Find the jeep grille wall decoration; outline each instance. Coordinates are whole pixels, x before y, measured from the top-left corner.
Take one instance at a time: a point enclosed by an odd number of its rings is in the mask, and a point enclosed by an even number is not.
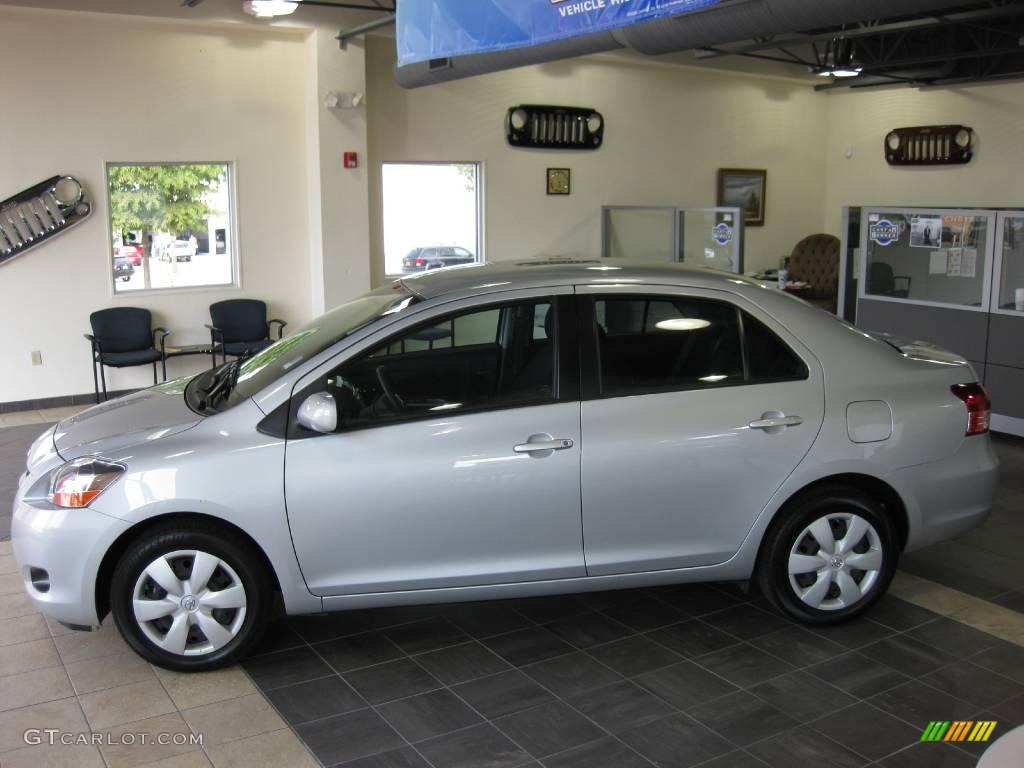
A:
[[[583,108],[537,105],[520,105],[509,108],[506,117],[506,135],[508,143],[512,146],[525,148],[595,150],[603,144],[604,118],[598,111],[588,108]]]
[[[885,156],[888,164],[900,166],[954,165],[968,163],[973,155],[972,147],[973,131],[970,127],[959,125],[942,125],[899,128],[890,131],[886,136],[884,142]]]
[[[91,205],[86,199],[83,185],[71,176],[55,176],[0,202],[0,265],[78,224],[91,214]]]

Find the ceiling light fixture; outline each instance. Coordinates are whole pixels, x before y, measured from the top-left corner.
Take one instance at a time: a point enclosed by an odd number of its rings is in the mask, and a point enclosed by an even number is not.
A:
[[[288,15],[294,12],[298,6],[298,0],[244,0],[243,5],[243,10],[249,14],[261,18],[269,18],[280,16]]]
[[[844,78],[855,77],[862,73],[862,67],[855,61],[854,42],[841,36],[834,38],[827,43],[823,58],[823,65],[811,70],[819,76]]]
[[[690,331],[703,329],[710,327],[710,322],[706,320],[697,318],[675,318],[660,321],[656,323],[656,327],[661,330],[670,331]]]

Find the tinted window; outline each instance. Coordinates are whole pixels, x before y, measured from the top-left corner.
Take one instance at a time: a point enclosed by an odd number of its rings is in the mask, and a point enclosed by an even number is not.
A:
[[[535,328],[538,318],[554,317],[549,300],[496,306],[456,314],[417,327],[395,337],[333,371],[316,387],[306,391],[328,391],[334,396],[339,408],[339,429],[349,429],[414,418],[438,416],[448,413],[546,403],[554,400],[555,347],[546,334],[538,338]]]
[[[805,379],[809,374],[805,364],[780,338],[762,323],[748,314],[743,312],[743,319],[749,383],[756,383],[789,380]]]
[[[689,389],[743,382],[743,368],[738,309],[727,304],[699,299],[644,299],[608,298],[595,301],[602,393],[618,394],[666,389]]]
[[[616,395],[740,385],[807,378],[808,372],[802,360],[763,323],[729,303],[703,299],[650,297],[610,298],[597,298],[594,304],[600,373],[600,392],[606,395]]]

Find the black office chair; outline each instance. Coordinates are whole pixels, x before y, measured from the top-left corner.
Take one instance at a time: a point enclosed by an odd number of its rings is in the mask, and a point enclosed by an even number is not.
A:
[[[872,262],[869,266],[868,294],[906,298],[910,297],[911,277],[894,275],[891,265],[885,262]],[[904,281],[903,287],[896,288],[896,281]]]
[[[90,341],[92,352],[95,398],[100,403],[100,383],[102,382],[103,399],[107,400],[107,389],[105,379],[105,366],[120,368],[153,364],[154,385],[158,384],[156,363],[161,362],[164,381],[166,378],[166,363],[165,340],[170,333],[162,327],[152,328],[152,317],[149,310],[135,307],[118,307],[96,311],[89,316],[93,334],[83,334]],[[97,377],[97,365],[100,371]]]
[[[220,348],[225,363],[228,355],[244,358],[261,351],[282,337],[283,329],[288,323],[278,319],[267,320],[267,307],[265,302],[252,299],[236,299],[217,302],[210,306],[211,323],[207,325],[211,332],[211,342]],[[271,339],[271,327],[274,323],[278,325],[276,339]]]

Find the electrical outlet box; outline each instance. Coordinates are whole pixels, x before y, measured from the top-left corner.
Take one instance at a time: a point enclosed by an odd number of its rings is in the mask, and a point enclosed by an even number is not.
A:
[[[33,350],[31,353],[31,362],[33,366],[38,366],[42,365],[42,358],[41,351],[37,350]]]

